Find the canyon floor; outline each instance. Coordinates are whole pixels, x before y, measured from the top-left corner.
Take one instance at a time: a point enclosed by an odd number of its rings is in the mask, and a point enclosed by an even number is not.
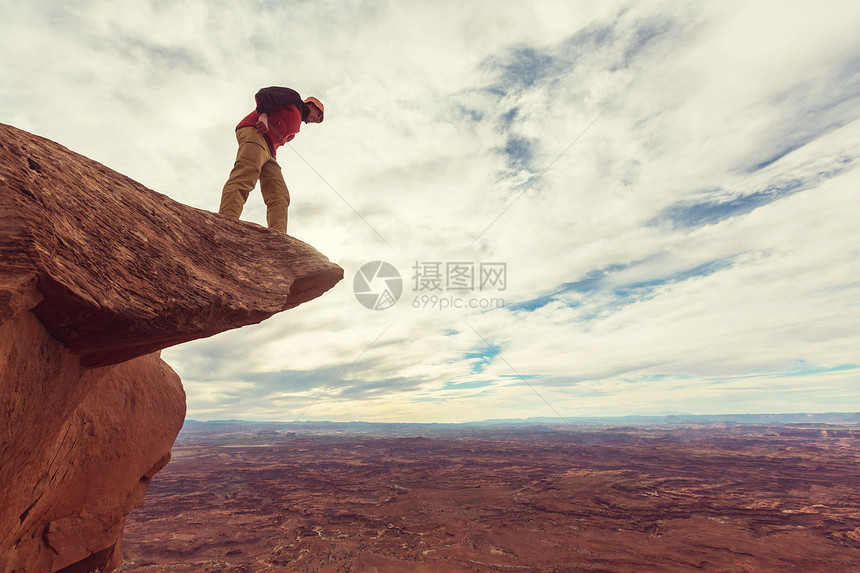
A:
[[[152,481],[145,504],[130,514],[126,525],[122,572],[599,572],[777,571],[820,572],[860,571],[860,426],[767,426],[647,428],[502,428],[434,431],[430,425],[425,437],[352,433],[334,427],[301,431],[243,426],[199,426],[182,432],[173,450],[173,460]]]

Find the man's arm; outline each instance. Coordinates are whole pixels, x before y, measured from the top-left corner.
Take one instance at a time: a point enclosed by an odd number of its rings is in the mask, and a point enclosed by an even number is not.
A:
[[[298,92],[289,88],[272,86],[259,90],[255,96],[257,105],[256,110],[259,114],[271,115],[274,110],[278,108],[286,107],[290,105],[296,105],[300,111],[302,100]]]

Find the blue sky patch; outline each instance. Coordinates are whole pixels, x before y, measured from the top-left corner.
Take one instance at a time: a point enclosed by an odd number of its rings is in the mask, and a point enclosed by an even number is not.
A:
[[[723,200],[716,199],[697,202],[680,202],[667,208],[652,222],[667,221],[675,227],[686,228],[715,224],[730,218],[747,214],[762,206],[769,204],[807,188],[806,182],[801,179],[792,179],[782,184],[773,186],[763,190]]]
[[[830,373],[854,370],[860,368],[860,365],[850,364],[844,364],[832,367],[825,367],[807,363],[801,360],[800,362],[783,375],[787,377],[798,377]]]
[[[643,266],[647,267],[652,263],[652,258],[624,265],[613,265],[590,272],[582,279],[563,284],[554,292],[532,299],[508,305],[511,311],[533,311],[553,302],[561,302],[570,307],[581,306],[566,299],[563,296],[570,293],[610,295],[611,303],[604,303],[604,310],[623,306],[640,299],[654,289],[661,286],[682,282],[695,278],[711,275],[731,267],[734,263],[734,258],[712,260],[689,268],[644,280],[611,284],[611,278],[623,271]]]
[[[494,383],[490,380],[481,380],[479,381],[475,381],[459,382],[449,381],[444,384],[444,389],[469,389],[482,388],[490,386]]]
[[[499,354],[499,347],[483,345],[473,350],[467,351],[464,355],[464,359],[472,361],[471,372],[473,374],[481,373],[491,364],[493,359]]]

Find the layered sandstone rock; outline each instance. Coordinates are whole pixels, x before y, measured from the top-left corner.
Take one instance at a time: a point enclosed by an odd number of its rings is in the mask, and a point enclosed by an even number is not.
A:
[[[121,560],[122,530],[126,513],[142,502],[148,481],[169,461],[171,447],[184,419],[185,401],[180,379],[158,356],[162,348],[256,322],[321,295],[342,278],[343,270],[307,244],[260,227],[184,206],[53,142],[0,123],[0,572],[81,572],[113,570]]]

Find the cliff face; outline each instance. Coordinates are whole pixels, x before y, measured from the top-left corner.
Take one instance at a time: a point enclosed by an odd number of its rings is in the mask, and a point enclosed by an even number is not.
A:
[[[323,294],[342,278],[343,270],[307,244],[253,225],[184,206],[53,142],[0,123],[0,572],[67,572],[112,571],[121,561],[121,541],[125,515],[142,502],[149,479],[169,461],[171,447],[185,417],[185,398],[179,378],[159,357],[159,349],[260,321]]]

